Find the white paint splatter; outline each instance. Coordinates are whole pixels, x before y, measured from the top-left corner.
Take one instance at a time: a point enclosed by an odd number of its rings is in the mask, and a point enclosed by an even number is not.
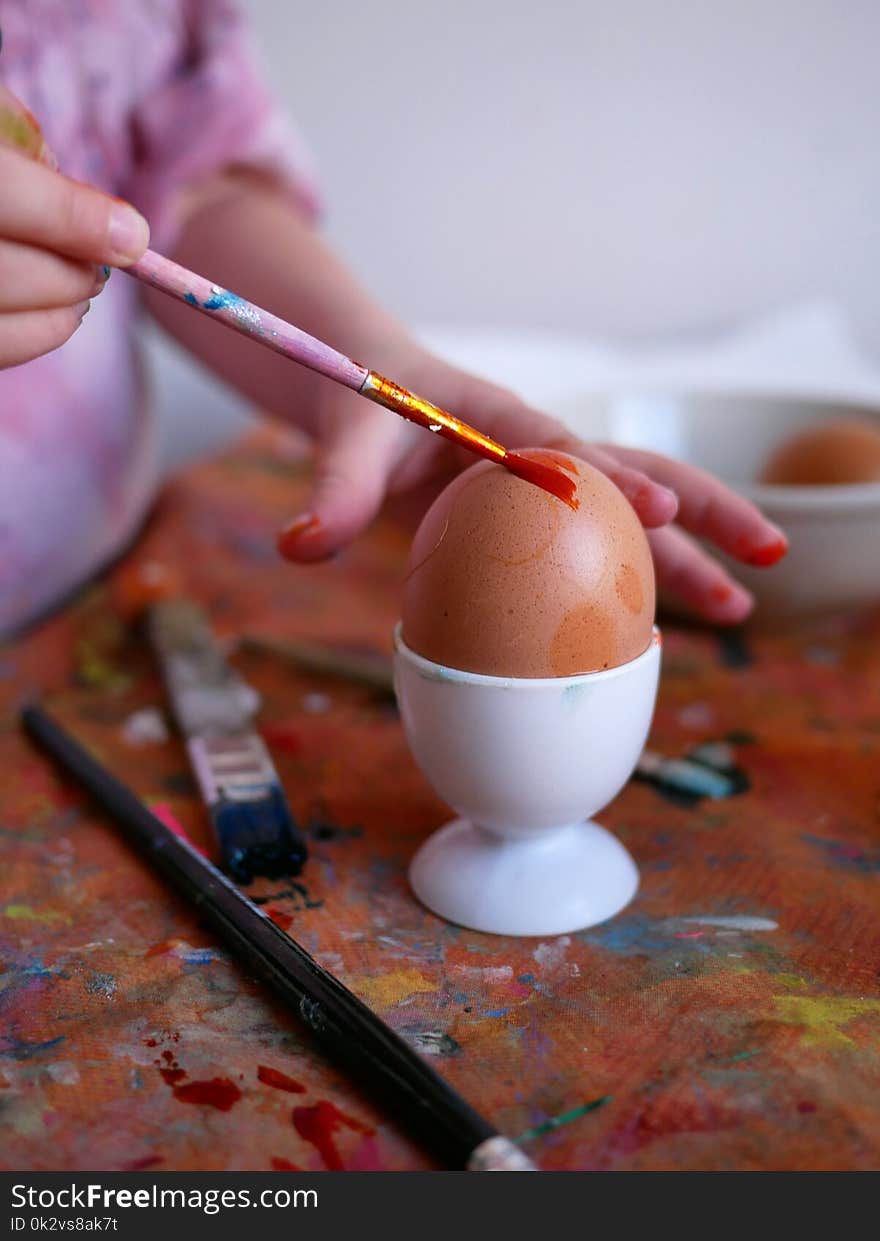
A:
[[[682,924],[712,927],[730,931],[773,931],[778,929],[778,923],[771,919],[755,916],[742,915],[722,916],[701,916],[685,917],[672,920]]]
[[[677,712],[677,717],[680,723],[686,727],[696,729],[708,728],[712,723],[714,718],[711,706],[704,702],[694,702],[684,707]]]
[[[76,1065],[68,1061],[61,1061],[46,1066],[45,1070],[48,1076],[54,1081],[63,1085],[73,1085],[79,1082],[80,1076]]]
[[[568,947],[571,943],[571,938],[567,936],[562,936],[550,943],[540,943],[533,953],[533,957],[537,964],[544,968],[553,969],[558,967],[564,963]]]
[[[136,710],[127,717],[122,726],[122,735],[125,742],[129,745],[136,748],[151,744],[163,744],[169,740],[169,732],[163,712],[154,706]]]
[[[481,967],[456,964],[454,968],[456,974],[488,983],[493,983],[511,980],[513,976],[512,966]]]

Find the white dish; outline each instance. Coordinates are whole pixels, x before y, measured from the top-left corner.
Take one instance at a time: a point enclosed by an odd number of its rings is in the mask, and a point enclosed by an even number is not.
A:
[[[672,393],[621,391],[605,394],[586,392],[557,401],[553,410],[580,436],[661,452],[710,470],[756,503],[769,518],[784,529],[790,540],[789,554],[772,569],[762,570],[727,561],[733,572],[755,594],[761,614],[782,617],[864,607],[880,601],[880,483],[817,487],[767,486],[756,479],[775,448],[789,436],[811,424],[847,419],[880,421],[877,405],[832,397],[698,391]]]

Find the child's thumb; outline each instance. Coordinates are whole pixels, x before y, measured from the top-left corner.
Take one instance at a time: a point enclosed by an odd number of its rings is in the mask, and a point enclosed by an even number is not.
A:
[[[279,551],[288,560],[304,563],[325,559],[343,548],[365,529],[376,516],[384,500],[395,444],[393,414],[367,408],[364,413],[354,412],[336,427],[328,437],[319,443],[311,492],[303,511],[284,527],[278,538]]]

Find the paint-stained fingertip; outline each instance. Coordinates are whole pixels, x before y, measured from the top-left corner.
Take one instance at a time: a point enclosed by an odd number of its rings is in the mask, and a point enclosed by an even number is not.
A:
[[[326,546],[326,531],[320,519],[312,513],[304,513],[295,518],[279,532],[277,539],[277,548],[282,557],[292,562],[309,562],[327,558],[333,551]]]
[[[645,527],[656,528],[666,525],[673,521],[678,511],[679,501],[675,491],[646,479],[644,482],[630,483],[621,487]]]
[[[705,618],[713,623],[721,625],[732,625],[744,621],[753,611],[755,600],[751,593],[740,585],[728,582],[719,582],[709,589],[702,611]]]

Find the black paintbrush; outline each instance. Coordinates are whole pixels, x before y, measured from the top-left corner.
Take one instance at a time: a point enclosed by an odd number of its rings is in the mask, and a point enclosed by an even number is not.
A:
[[[385,1103],[396,1122],[434,1152],[446,1167],[476,1171],[537,1171],[524,1153],[480,1116],[391,1029],[253,904],[214,866],[162,824],[136,796],[101,765],[47,713],[35,705],[21,712],[25,731],[94,797],[125,835],[194,907],[249,969],[267,983],[310,1029],[317,1040],[363,1086]]]

